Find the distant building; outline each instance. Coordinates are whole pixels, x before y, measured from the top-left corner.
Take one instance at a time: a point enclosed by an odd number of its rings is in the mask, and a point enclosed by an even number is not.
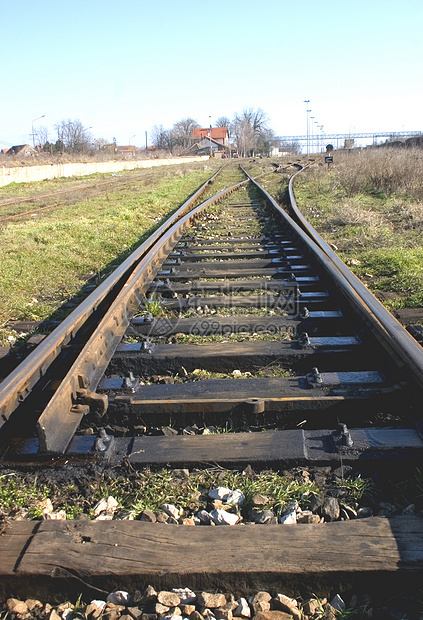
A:
[[[236,151],[235,147],[229,145],[229,133],[227,127],[195,128],[192,133],[192,137],[195,142],[188,150],[189,153],[199,155],[210,155],[210,150],[215,157],[221,157],[225,155],[231,155],[232,152]]]
[[[121,146],[117,146],[116,143],[106,144],[101,149],[110,153],[118,154],[126,157],[130,157],[135,155],[138,149],[133,145]]]
[[[220,144],[224,146],[229,146],[229,133],[227,127],[218,127],[214,128],[195,128],[192,133],[193,140],[198,141],[206,137],[211,137],[215,141]]]
[[[270,151],[269,153],[270,157],[280,157],[284,156],[289,155],[293,152],[292,151],[282,150],[277,146],[272,146],[270,147]]]
[[[32,146],[28,144],[23,144],[25,145],[19,145],[13,146],[6,151],[7,156],[8,155],[15,155],[32,156],[36,155],[36,151]]]
[[[126,146],[115,146],[115,152],[121,155],[127,156],[131,156],[136,154],[137,148],[133,145],[128,145]]]

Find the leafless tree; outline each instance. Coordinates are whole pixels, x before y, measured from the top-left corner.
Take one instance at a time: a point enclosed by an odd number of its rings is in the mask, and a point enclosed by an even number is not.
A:
[[[94,149],[98,150],[102,150],[103,149],[110,144],[110,142],[104,138],[97,138],[93,141],[93,145]]]
[[[221,116],[216,120],[215,125],[217,127],[229,127],[231,123],[230,119],[228,117],[224,116]]]
[[[232,124],[232,133],[239,153],[244,157],[254,148],[254,137],[251,125],[248,118],[243,115],[236,115]]]
[[[190,118],[185,118],[175,123],[171,131],[172,137],[172,143],[177,146],[183,147],[185,149],[189,147],[193,143],[192,135],[193,129],[194,129],[200,126],[194,119]]]
[[[272,143],[275,136],[273,129],[267,128],[263,128],[259,133],[257,138],[255,147],[258,153],[263,154],[261,155],[269,156],[271,151]]]
[[[232,135],[234,136],[237,147],[242,156],[250,156],[254,154],[264,134],[268,129],[268,118],[264,111],[259,107],[256,111],[252,108],[246,108],[240,113],[236,114],[231,125]]]
[[[43,146],[44,144],[48,142],[49,138],[48,133],[48,129],[46,126],[40,125],[34,129],[34,141],[35,145],[39,145]]]
[[[298,141],[294,141],[290,142],[285,140],[273,140],[272,143],[273,144],[278,147],[280,151],[293,154],[300,154],[301,152],[301,146],[299,142]]]
[[[151,135],[151,139],[152,143],[157,149],[166,150],[170,150],[171,145],[170,136],[170,131],[165,129],[162,125],[154,125],[152,129]]]
[[[93,139],[87,128],[86,129],[78,119],[72,120],[68,119],[67,121],[63,120],[55,125],[58,137],[58,141],[62,142],[66,151],[70,153],[81,153],[90,150]]]

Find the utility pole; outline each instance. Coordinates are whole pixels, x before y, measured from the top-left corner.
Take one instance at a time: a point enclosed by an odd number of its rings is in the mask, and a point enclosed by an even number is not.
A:
[[[44,113],[43,115],[37,118],[32,120],[32,130],[33,146],[35,149],[35,140],[34,123],[35,121],[40,120],[40,119],[45,117]]]

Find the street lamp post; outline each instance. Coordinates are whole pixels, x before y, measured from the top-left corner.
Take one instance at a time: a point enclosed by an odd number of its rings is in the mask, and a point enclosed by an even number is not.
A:
[[[310,129],[311,137],[311,143],[310,141],[311,148],[311,152],[313,152],[313,128],[314,116],[310,116],[310,120],[312,121],[310,124],[311,131]]]
[[[34,122],[41,119],[45,117],[44,113],[43,115],[37,118],[32,120],[32,130],[33,144],[34,149],[35,147],[35,139],[34,126]]]
[[[129,138],[129,144],[130,146],[130,142],[132,138],[136,136],[136,134],[135,134]]]
[[[312,110],[308,109],[308,105],[310,102],[310,100],[304,100],[304,103],[306,103],[307,124],[307,156],[309,153],[309,114],[311,111]]]

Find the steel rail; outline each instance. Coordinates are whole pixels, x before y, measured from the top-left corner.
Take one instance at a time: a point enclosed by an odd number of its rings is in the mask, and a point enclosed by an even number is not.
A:
[[[191,207],[218,175],[221,169],[219,169],[169,218],[143,243],[114,270],[110,276],[102,283],[41,343],[35,349],[0,385],[0,430],[12,413],[29,395],[38,381],[44,376],[53,362],[76,335],[80,329],[100,306],[114,288],[122,284],[134,267],[166,230]]]
[[[298,217],[303,227],[296,223],[263,187],[258,184],[246,171],[241,168],[257,188],[295,231],[315,255],[323,266],[332,276],[337,284],[360,314],[363,319],[375,330],[379,337],[379,341],[398,365],[409,369],[412,376],[419,386],[423,388],[423,349],[414,339],[368,290],[326,243],[309,223],[304,218],[296,205],[292,187],[292,182],[296,175],[303,170],[302,165],[300,170],[291,177],[289,185],[289,197],[295,207],[294,212]]]
[[[145,292],[166,258],[177,242],[185,229],[201,211],[248,182],[248,179],[220,192],[195,208],[179,219],[174,215],[161,235],[154,234],[154,241],[147,239],[145,252],[104,315],[56,390],[37,421],[37,431],[41,452],[52,454],[64,453],[82,417],[90,411],[101,415],[107,408],[107,400],[104,396],[95,394],[95,390],[136,309],[141,305]],[[11,386],[7,379],[5,388],[9,387],[12,397],[16,392],[16,381]],[[20,381],[25,380],[23,368],[18,367]],[[16,403],[16,397],[6,401],[5,405]]]
[[[36,215],[40,212],[41,213],[47,210],[50,210],[64,205],[60,204],[49,205],[35,209],[30,211],[26,211],[18,214],[15,214],[3,217],[0,217],[0,224],[14,219],[18,219],[34,215]]]
[[[37,421],[37,432],[39,439],[41,452],[58,454],[65,452],[83,416],[99,405],[100,416],[107,408],[107,403],[103,400],[106,396],[94,394],[99,382],[136,311],[142,303],[149,286],[171,251],[179,240],[185,230],[202,211],[249,181],[245,180],[220,192],[195,208],[178,220],[155,241],[134,270],[91,336]]]

